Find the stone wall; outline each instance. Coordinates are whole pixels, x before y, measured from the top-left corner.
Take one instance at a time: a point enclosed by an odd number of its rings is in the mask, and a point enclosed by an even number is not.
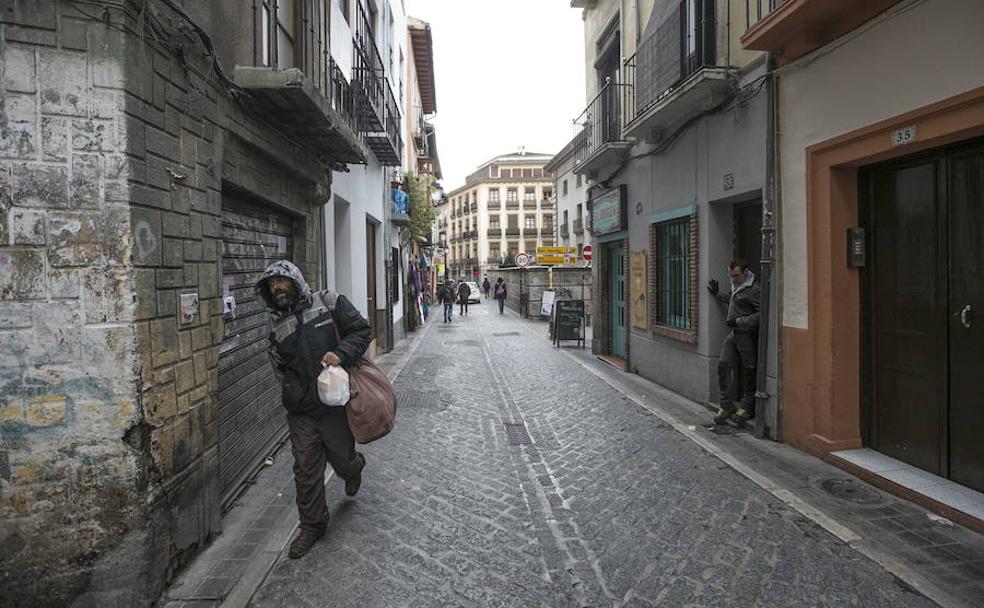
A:
[[[549,289],[550,281],[547,268],[539,266],[525,269],[511,268],[491,270],[488,274],[493,287],[497,277],[502,276],[507,286],[507,307],[520,312],[520,294],[526,294],[529,300],[528,313],[531,318],[539,317],[543,291]],[[567,289],[570,293],[570,299],[584,299],[586,315],[590,323],[591,316],[592,288],[592,269],[565,267],[558,267],[553,269],[552,281],[554,290]]]
[[[14,1],[0,16],[3,62],[0,137],[0,581],[6,602],[61,606],[74,601],[99,605],[145,605],[156,599],[169,577],[222,526],[217,487],[217,360],[223,329],[220,301],[223,191],[276,207],[296,217],[297,262],[316,286],[320,276],[320,205],[327,196],[326,169],[255,113],[217,77],[197,35],[162,2],[152,1],[144,13],[138,4],[122,1],[74,3]],[[200,310],[187,323],[179,320],[180,295],[197,295]]]

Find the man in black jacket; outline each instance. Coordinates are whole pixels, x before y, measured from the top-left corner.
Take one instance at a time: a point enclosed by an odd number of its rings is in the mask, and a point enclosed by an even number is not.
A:
[[[353,497],[359,489],[365,458],[355,448],[355,441],[347,423],[345,408],[324,406],[318,398],[316,380],[325,365],[338,365],[347,368],[357,363],[369,346],[371,335],[369,323],[345,297],[328,292],[313,293],[298,268],[290,262],[281,261],[270,264],[256,284],[255,291],[265,302],[271,317],[269,354],[275,370],[282,383],[282,402],[285,407],[294,460],[293,469],[297,493],[296,500],[300,522],[300,532],[290,546],[289,557],[302,557],[325,533],[329,517],[325,495],[325,468],[327,462],[345,483],[346,494]]]
[[[720,394],[720,407],[714,418],[715,424],[724,424],[733,416],[741,424],[753,417],[755,404],[757,344],[761,290],[747,264],[743,259],[735,259],[729,265],[731,289],[729,293],[720,293],[718,281],[714,279],[709,281],[708,290],[719,301],[728,305],[726,324],[732,329],[723,343],[718,365],[718,374]],[[734,372],[740,373],[742,396],[739,409],[735,407],[730,394],[730,380]]]

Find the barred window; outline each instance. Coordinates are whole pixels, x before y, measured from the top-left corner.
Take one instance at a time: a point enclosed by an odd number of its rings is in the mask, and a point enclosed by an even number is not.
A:
[[[694,288],[692,281],[691,218],[686,218],[655,224],[653,228],[656,242],[656,323],[668,327],[687,330],[693,327],[691,311],[691,298]]]

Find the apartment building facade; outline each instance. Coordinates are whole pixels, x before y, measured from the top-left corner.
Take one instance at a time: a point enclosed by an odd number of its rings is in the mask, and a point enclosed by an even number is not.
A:
[[[345,292],[378,328],[386,300],[376,298],[367,286],[382,294],[389,176],[403,161],[398,82],[388,76],[399,72],[401,5],[329,0],[258,1],[250,12],[233,0],[203,3],[100,1],[73,3],[44,0],[9,4],[1,14],[4,134],[0,148],[0,357],[2,495],[0,499],[0,566],[4,600],[19,605],[150,605],[175,573],[222,528],[222,514],[286,433],[277,380],[266,358],[266,311],[252,289],[261,270],[273,260],[292,259],[315,289],[330,286]],[[345,212],[336,209],[333,189],[349,203]],[[358,249],[347,267],[340,259]]]
[[[780,133],[776,148],[781,180],[781,305],[783,441],[857,470],[874,482],[891,473],[873,474],[866,466],[879,461],[881,472],[914,465],[924,484],[906,493],[933,508],[945,503],[949,518],[963,514],[960,498],[984,490],[984,416],[981,409],[979,371],[984,360],[984,324],[976,316],[984,307],[980,258],[984,220],[984,77],[979,65],[984,47],[979,25],[984,21],[984,5],[973,0],[880,1],[828,7],[819,1],[769,2],[741,39],[746,48],[770,52],[775,59]],[[902,480],[885,486],[898,492]],[[947,490],[947,480],[960,486]]]
[[[581,174],[574,173],[574,146],[577,140],[572,140],[545,165],[545,170],[554,176],[554,198],[556,205],[555,220],[557,224],[556,245],[576,248],[578,260],[581,260],[585,245],[591,246],[591,237],[586,228],[588,224],[588,201],[587,196],[589,184],[588,178]]]
[[[649,0],[631,6],[612,0],[573,0],[572,7],[582,8],[585,27],[587,107],[575,121],[572,172],[589,179],[588,202],[595,267],[593,349],[627,371],[635,372],[701,403],[718,400],[718,355],[727,331],[723,309],[703,288],[712,277],[726,285],[730,259],[744,257],[761,279],[763,202],[767,197],[767,70],[765,53],[742,49],[739,39],[746,25],[746,3],[711,0]],[[769,372],[759,379],[759,394],[768,395],[759,406],[756,421],[760,433],[777,436],[775,341],[767,313],[760,331],[760,368]]]
[[[552,158],[548,155],[522,152],[500,155],[482,165],[466,179],[464,185],[448,193],[447,226],[448,266],[452,277],[479,281],[492,269],[521,252],[535,255],[537,246],[549,246],[555,244],[555,205],[553,199],[553,178],[543,167]]]

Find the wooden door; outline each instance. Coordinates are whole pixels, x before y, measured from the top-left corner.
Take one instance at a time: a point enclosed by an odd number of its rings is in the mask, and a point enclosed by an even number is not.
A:
[[[377,284],[377,277],[376,270],[377,266],[376,245],[376,224],[369,220],[366,220],[366,249],[367,275],[367,318],[370,324],[372,331],[372,339],[378,343],[378,338],[376,316]]]
[[[984,492],[984,360],[984,143],[951,151],[948,160],[949,228],[949,305],[948,309],[949,349],[949,433],[950,479]]]
[[[936,474],[945,475],[946,407],[946,266],[944,242],[945,234],[942,174],[943,156],[935,155],[874,168],[863,174],[868,196],[867,208],[871,258],[868,262],[868,327],[871,380],[871,443],[878,451]]]

